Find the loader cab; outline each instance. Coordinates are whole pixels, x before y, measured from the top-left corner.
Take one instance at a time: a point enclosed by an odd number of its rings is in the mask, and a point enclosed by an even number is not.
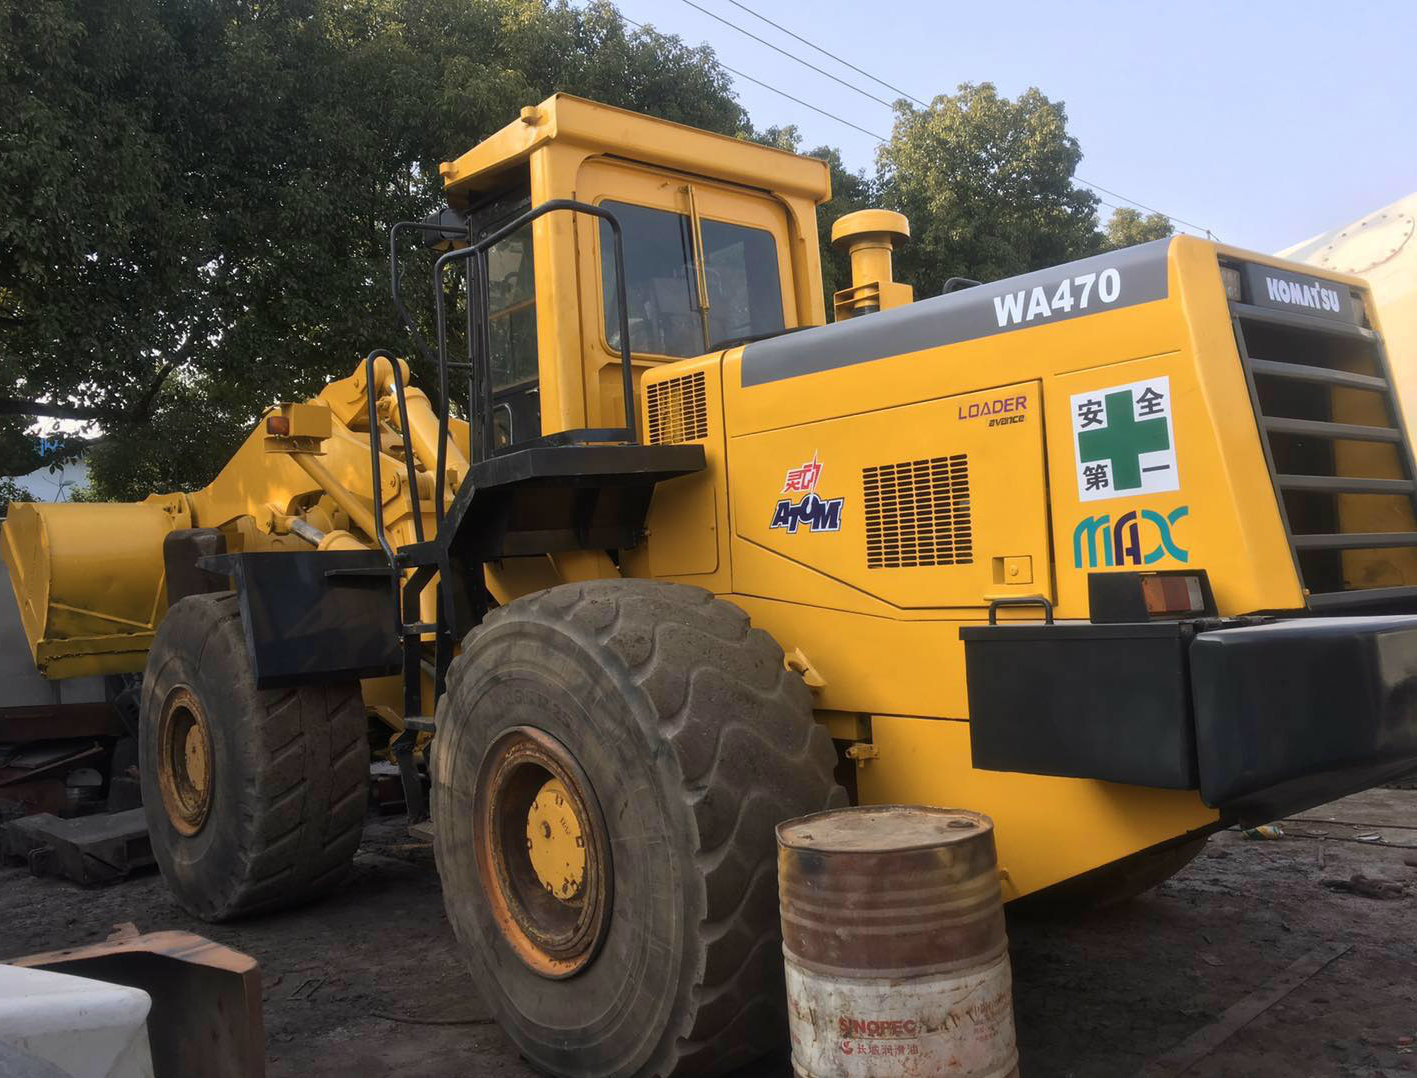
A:
[[[527,210],[551,200],[572,199],[610,213],[621,227],[625,267],[623,290],[634,386],[646,370],[825,320],[814,209],[831,194],[825,163],[558,94],[441,169],[449,204],[468,222],[472,242],[491,236]],[[610,223],[587,213],[565,211],[540,216],[488,248],[485,352],[490,360],[492,445],[498,452],[563,432],[619,428],[626,420],[619,300]]]

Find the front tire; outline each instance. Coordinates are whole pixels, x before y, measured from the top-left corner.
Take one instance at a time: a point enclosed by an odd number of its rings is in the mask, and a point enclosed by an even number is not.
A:
[[[367,799],[368,753],[364,710],[358,682],[262,691],[255,688],[236,595],[225,593],[185,597],[170,608],[155,636],[144,675],[139,726],[140,776],[150,842],[165,882],[184,909],[207,921],[222,921],[308,901],[332,889],[346,875],[360,840]]]
[[[786,1038],[774,828],[779,821],[845,802],[832,777],[835,755],[827,731],[813,722],[810,694],[798,675],[785,669],[781,649],[737,608],[694,588],[652,581],[606,580],[560,586],[498,608],[469,636],[449,673],[449,689],[439,706],[432,770],[435,847],[448,915],[480,989],[504,1030],[535,1066],[566,1076],[719,1074],[779,1047]]]

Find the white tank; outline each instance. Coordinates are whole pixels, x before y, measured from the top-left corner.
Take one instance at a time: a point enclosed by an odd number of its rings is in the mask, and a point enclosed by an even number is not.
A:
[[[1310,264],[1320,271],[1325,270],[1355,275],[1366,279],[1370,286],[1404,416],[1410,429],[1417,429],[1417,234],[1417,192],[1343,227],[1334,229],[1277,253],[1280,257]]]
[[[154,1078],[146,1025],[152,1000],[143,990],[64,974],[0,964],[0,1073],[47,1075],[51,1072],[81,1078]]]

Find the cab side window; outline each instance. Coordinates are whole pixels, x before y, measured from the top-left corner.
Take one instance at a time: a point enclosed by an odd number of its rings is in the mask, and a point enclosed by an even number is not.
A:
[[[785,328],[776,246],[771,232],[720,221],[703,220],[701,230],[705,253],[705,270],[710,307],[708,349],[716,349],[736,340],[780,332]]]
[[[604,207],[614,214],[622,227],[626,278],[625,284],[631,351],[635,352],[680,357],[700,354],[703,329],[697,303],[691,224],[686,215],[618,202],[604,202]],[[620,349],[613,234],[608,222],[601,221],[601,248],[606,332],[612,349]]]
[[[768,231],[718,221],[702,220],[708,317],[700,305],[693,223],[687,214],[607,200],[601,204],[614,215],[622,226],[626,277],[625,284],[631,352],[680,358],[695,356],[734,339],[782,331],[784,322],[775,240]],[[600,246],[606,339],[613,351],[620,347],[612,229],[604,220],[600,225]]]
[[[497,450],[541,435],[536,301],[532,227],[529,223],[494,244],[487,250],[487,326],[492,403],[492,444]],[[522,182],[492,195],[469,210],[470,234],[475,241],[487,238],[526,211],[530,204],[530,186]],[[482,417],[472,417],[476,425]]]
[[[531,227],[527,225],[490,248],[488,252],[489,330],[493,386],[494,392],[538,378],[535,300]]]

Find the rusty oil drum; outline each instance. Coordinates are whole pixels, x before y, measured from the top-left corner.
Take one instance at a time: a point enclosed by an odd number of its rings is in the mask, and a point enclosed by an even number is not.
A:
[[[777,828],[780,902],[794,1071],[803,1078],[874,1078],[943,1074],[972,1078],[1004,1078],[1018,1075],[1010,970],[991,819],[975,812],[911,806],[875,806],[826,811],[783,823]]]

